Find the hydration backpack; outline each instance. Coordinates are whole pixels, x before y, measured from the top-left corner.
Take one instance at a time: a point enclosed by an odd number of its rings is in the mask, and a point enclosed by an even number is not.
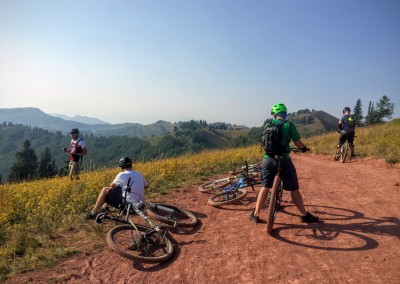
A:
[[[270,157],[274,157],[277,155],[281,155],[286,152],[285,148],[282,144],[282,134],[281,130],[282,126],[285,122],[286,121],[280,121],[278,124],[274,125],[270,122],[268,125],[261,135],[261,145],[263,148],[266,154]]]

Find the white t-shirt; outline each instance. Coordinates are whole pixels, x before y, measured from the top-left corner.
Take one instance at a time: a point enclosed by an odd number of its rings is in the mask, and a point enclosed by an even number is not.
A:
[[[122,192],[123,196],[125,194],[125,190],[128,183],[129,178],[131,178],[130,182],[131,186],[131,193],[128,193],[127,197],[127,201],[131,203],[137,203],[141,201],[145,202],[144,201],[144,191],[146,186],[147,188],[148,184],[148,183],[140,172],[125,169],[124,171],[119,173],[115,178],[113,182],[113,184],[118,185],[116,186],[121,186],[123,191]]]

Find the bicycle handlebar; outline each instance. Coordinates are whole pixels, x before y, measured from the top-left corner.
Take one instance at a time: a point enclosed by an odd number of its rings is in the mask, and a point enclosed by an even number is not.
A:
[[[306,147],[304,148],[291,148],[291,151],[296,152],[294,153],[300,152],[304,153],[308,151],[310,151],[310,149]]]

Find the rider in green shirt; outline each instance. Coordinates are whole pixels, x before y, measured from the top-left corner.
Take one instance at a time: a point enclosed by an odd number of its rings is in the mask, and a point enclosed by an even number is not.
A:
[[[282,162],[282,175],[283,189],[290,192],[292,200],[302,215],[300,220],[303,222],[317,222],[319,218],[306,211],[300,191],[296,169],[289,155],[290,151],[290,141],[293,140],[295,146],[303,152],[309,150],[301,140],[300,136],[294,124],[290,121],[286,121],[287,109],[285,105],[281,103],[273,105],[271,112],[274,119],[272,123],[277,124],[283,120],[284,122],[281,129],[282,137],[281,143],[285,150],[283,154],[286,158]],[[264,156],[262,166],[262,187],[258,195],[255,210],[250,214],[249,219],[257,224],[259,221],[259,215],[261,210],[267,199],[268,192],[272,188],[273,182],[278,170],[278,160],[265,154]]]

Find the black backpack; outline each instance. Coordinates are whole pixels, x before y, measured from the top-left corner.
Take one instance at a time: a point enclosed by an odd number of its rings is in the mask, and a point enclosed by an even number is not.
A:
[[[281,131],[282,125],[286,122],[282,120],[278,124],[274,125],[271,123],[268,124],[266,128],[261,135],[261,145],[263,148],[266,154],[270,157],[274,157],[277,155],[281,155],[286,152],[285,148],[282,144],[282,133]]]

